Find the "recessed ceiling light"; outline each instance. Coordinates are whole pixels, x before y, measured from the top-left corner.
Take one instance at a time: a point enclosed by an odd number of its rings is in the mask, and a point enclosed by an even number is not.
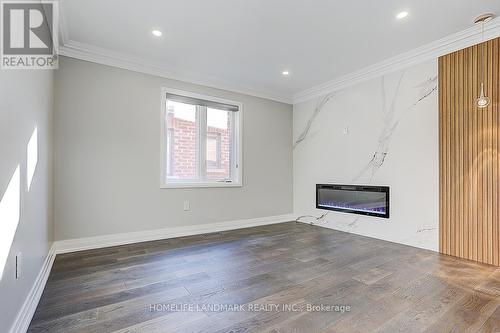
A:
[[[157,37],[161,37],[162,36],[162,32],[159,30],[152,30],[152,34]]]
[[[282,75],[287,76],[289,76],[290,72],[285,70],[285,71],[282,72]]]
[[[406,11],[403,11],[399,13],[396,15],[397,20],[398,19],[402,19],[408,16],[410,14]]]

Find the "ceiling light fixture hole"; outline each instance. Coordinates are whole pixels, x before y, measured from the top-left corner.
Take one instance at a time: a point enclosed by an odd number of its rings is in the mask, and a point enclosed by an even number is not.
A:
[[[401,19],[405,18],[409,15],[408,11],[403,11],[399,13],[396,16],[396,18],[400,20]]]
[[[160,37],[162,36],[162,32],[159,30],[152,30],[152,34],[156,37]]]

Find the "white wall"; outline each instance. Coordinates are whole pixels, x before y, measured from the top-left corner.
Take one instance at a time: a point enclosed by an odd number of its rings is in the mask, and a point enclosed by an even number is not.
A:
[[[324,225],[336,229],[434,250],[438,250],[438,133],[437,74],[437,61],[432,61],[345,89],[334,94],[316,116],[305,139],[294,148],[294,209],[296,215],[311,214],[320,216],[322,212],[315,209],[315,184],[324,183],[389,185],[391,189],[391,219],[384,219],[332,212],[328,215]],[[316,100],[294,105],[294,139],[300,138],[318,102]],[[369,163],[377,151],[376,160],[382,161],[383,152],[388,154],[379,168],[376,161]],[[401,79],[400,90],[396,89]],[[343,133],[347,126],[348,134]]]
[[[292,187],[292,107],[286,104],[119,69],[68,58],[61,56],[60,67],[56,74],[55,157],[55,217],[56,240],[183,226],[278,215],[291,213],[293,200]],[[160,189],[160,89],[165,86],[238,101],[244,104],[243,153],[243,188],[192,189]],[[183,200],[191,201],[191,211],[183,212]]]
[[[0,199],[4,194],[16,167],[20,165],[20,217],[3,275],[0,281],[0,332],[7,332],[13,323],[41,268],[53,240],[52,197],[52,121],[53,99],[53,72],[48,70],[1,70],[0,75]],[[28,192],[27,185],[26,148],[35,126],[38,130],[38,161],[31,187]],[[15,280],[15,255],[22,251],[22,273],[19,279]],[[0,223],[0,233],[5,236],[7,223],[3,219]]]
[[[391,185],[391,218],[387,220],[331,212],[324,225],[341,230],[436,250],[438,221],[438,137],[437,122],[436,61],[430,62],[337,92],[317,114],[305,139],[294,148],[292,177],[292,141],[303,133],[318,101],[305,102],[292,107],[282,103],[61,57],[60,68],[55,75],[55,169],[57,177],[52,180],[52,137],[53,71],[1,71],[0,76],[0,197],[4,192],[18,163],[21,171],[21,206],[20,219],[0,284],[0,331],[7,331],[21,307],[43,263],[53,238],[55,220],[55,239],[65,239],[182,226],[286,214],[292,212],[292,203],[296,215],[322,213],[314,208],[315,183],[351,183]],[[159,189],[160,90],[163,85],[243,102],[244,106],[244,186],[240,188],[194,189]],[[38,130],[39,158],[32,186],[28,192],[26,177],[26,146],[35,126]],[[14,275],[14,257],[17,252],[23,252],[23,273],[18,281]],[[386,152],[387,156],[380,167],[369,160]],[[183,200],[191,201],[191,211],[183,212]],[[51,190],[54,181],[55,201]]]

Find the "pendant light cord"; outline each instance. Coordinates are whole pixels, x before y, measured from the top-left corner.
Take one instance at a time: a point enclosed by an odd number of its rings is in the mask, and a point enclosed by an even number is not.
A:
[[[484,19],[481,23],[481,45],[480,49],[481,53],[481,84],[483,88],[484,86],[484,78],[485,74],[484,61]]]
[[[477,77],[480,84],[479,88],[479,98],[475,101],[475,106],[481,109],[488,107],[490,103],[490,100],[485,92],[485,80],[487,80],[487,65],[484,58],[486,57],[488,60],[488,49],[485,50],[485,23],[494,16],[491,14],[483,14],[477,18],[474,22],[481,24],[480,44],[478,44],[479,49],[477,52],[479,58],[481,59],[476,62],[476,66],[480,66],[480,68],[477,68]]]

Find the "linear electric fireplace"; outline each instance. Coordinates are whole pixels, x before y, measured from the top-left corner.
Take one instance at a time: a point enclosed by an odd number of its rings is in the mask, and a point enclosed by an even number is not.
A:
[[[385,218],[389,218],[389,187],[385,186],[348,185],[329,184],[316,184],[316,208],[349,213],[380,217]]]

